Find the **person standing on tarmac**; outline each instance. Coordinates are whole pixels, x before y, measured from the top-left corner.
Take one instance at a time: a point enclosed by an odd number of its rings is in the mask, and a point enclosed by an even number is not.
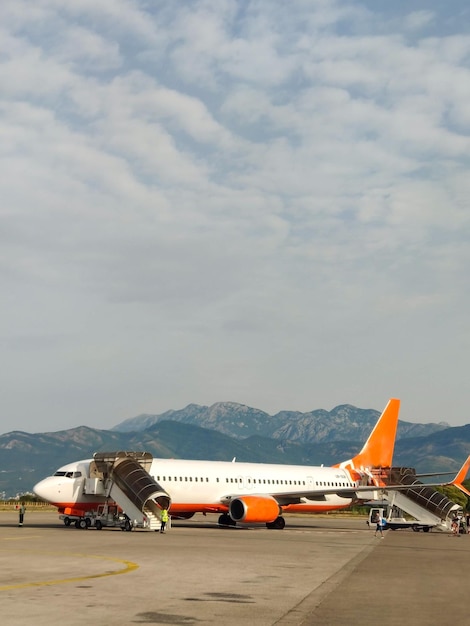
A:
[[[165,528],[168,521],[168,510],[165,508],[163,508],[161,512],[161,524],[160,533],[164,533],[165,532]]]
[[[381,524],[380,526],[381,519],[380,515],[378,511],[376,511],[373,516],[371,520],[371,522],[376,524],[376,528],[375,532],[374,537],[376,537],[378,532],[381,532]]]
[[[376,530],[374,536],[375,537],[377,537],[377,533],[379,532],[382,539],[384,538],[383,532],[383,528],[384,528],[386,524],[386,520],[377,513],[375,520],[376,522]]]
[[[454,514],[451,521],[451,529],[452,535],[459,536],[459,519],[456,513],[454,513]]]
[[[21,502],[19,508],[19,522],[18,526],[21,527],[23,526],[25,511],[25,506],[23,502]]]

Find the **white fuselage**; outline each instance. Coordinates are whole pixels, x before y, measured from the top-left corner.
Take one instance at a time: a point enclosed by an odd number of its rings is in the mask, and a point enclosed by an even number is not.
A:
[[[227,503],[231,498],[256,495],[273,495],[285,511],[319,512],[348,507],[353,499],[324,491],[346,491],[356,486],[347,469],[290,465],[167,459],[153,459],[149,474],[171,496],[171,513],[227,512]],[[83,487],[86,478],[90,476],[90,459],[63,466],[53,475],[35,485],[34,493],[62,509],[87,510],[104,501],[102,497],[86,494]]]

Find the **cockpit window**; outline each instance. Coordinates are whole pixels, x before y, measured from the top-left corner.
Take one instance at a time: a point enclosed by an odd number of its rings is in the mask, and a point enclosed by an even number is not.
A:
[[[66,472],[61,470],[59,470],[54,473],[54,476],[64,476],[68,478],[78,478],[82,476],[82,474],[79,470],[74,472],[70,471]]]

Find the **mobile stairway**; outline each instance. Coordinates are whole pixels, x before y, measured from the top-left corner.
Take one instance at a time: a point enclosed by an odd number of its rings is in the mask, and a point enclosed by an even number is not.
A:
[[[394,500],[393,504],[420,520],[413,511],[420,513],[426,512],[426,516],[437,520],[436,527],[446,530],[450,530],[452,517],[456,514],[462,514],[462,509],[460,505],[452,501],[446,496],[432,487],[427,486],[417,479],[415,469],[404,467],[392,467],[390,474],[390,484],[397,484],[414,486],[412,488],[399,491],[391,492],[392,499]]]
[[[400,467],[393,467],[385,474],[381,474],[381,479],[388,485],[410,485],[414,488],[399,490],[387,490],[386,486],[375,494],[374,499],[385,501],[389,504],[390,510],[398,509],[413,517],[417,522],[412,529],[428,531],[432,528],[443,530],[450,530],[452,517],[456,514],[461,515],[463,510],[460,505],[452,501],[443,494],[419,481],[414,468]]]
[[[125,529],[129,530],[135,527],[141,527],[153,530],[159,530],[161,525],[161,509],[169,509],[171,502],[170,496],[154,479],[150,474],[153,457],[150,453],[118,451],[119,452],[103,452],[95,453],[90,468],[90,475],[85,484],[85,493],[97,495],[103,495],[108,499],[113,501],[121,508],[126,519]],[[93,525],[93,514],[87,522],[88,526]]]

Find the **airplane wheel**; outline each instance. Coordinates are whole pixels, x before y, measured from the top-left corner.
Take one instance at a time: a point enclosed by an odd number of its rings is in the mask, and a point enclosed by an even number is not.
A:
[[[218,524],[225,527],[230,526],[236,526],[236,522],[227,514],[221,514],[218,520]]]
[[[101,521],[100,520],[96,520],[95,524],[95,528],[98,530],[101,530],[103,526],[102,525]]]
[[[64,525],[68,527],[69,525],[70,527],[71,521],[69,517],[65,517],[63,521],[64,521]]]
[[[283,517],[280,516],[277,518],[272,522],[266,523],[266,527],[269,529],[276,529],[280,530],[284,529],[285,525],[285,521]]]

